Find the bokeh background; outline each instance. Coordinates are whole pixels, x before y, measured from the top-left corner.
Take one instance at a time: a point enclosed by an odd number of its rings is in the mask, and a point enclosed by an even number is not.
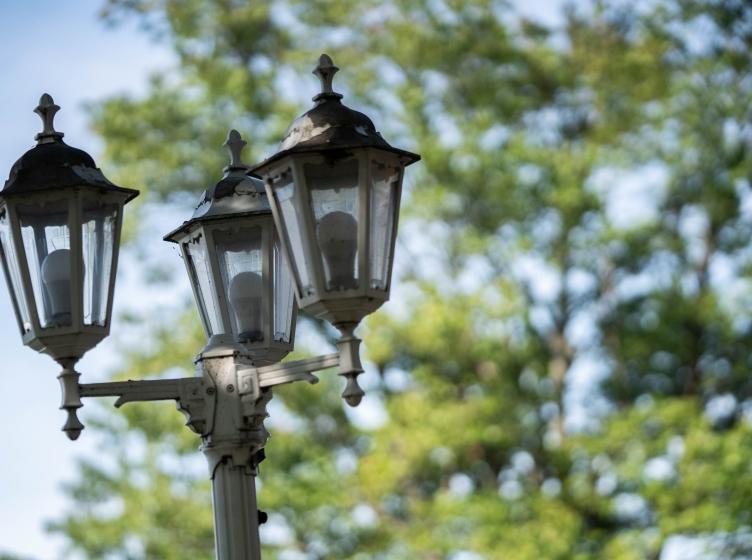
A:
[[[188,215],[201,190],[218,179],[226,160],[221,145],[230,126],[247,137],[249,163],[272,153],[289,122],[309,105],[318,83],[309,73],[323,51],[342,69],[334,82],[348,104],[369,114],[390,142],[424,155],[408,173],[392,301],[363,325],[366,399],[359,409],[345,410],[333,374],[314,387],[286,387],[276,392],[268,425],[272,435],[259,481],[259,505],[271,515],[262,532],[266,559],[617,559],[702,560],[752,557],[752,434],[750,236],[752,224],[752,6],[744,0],[533,1],[467,0],[112,0],[98,2],[17,2],[0,7],[0,169],[7,169],[32,143],[39,124],[32,110],[42,92],[49,92],[63,108],[55,122],[71,144],[89,151],[113,181],[143,190],[139,202],[129,207],[125,253],[119,269],[113,335],[80,362],[86,380],[191,375],[191,358],[204,344],[179,255],[160,238]],[[212,559],[210,488],[196,442],[171,404],[130,405],[116,412],[106,403],[85,403],[86,431],[74,445],[56,430],[62,422],[54,362],[21,346],[7,296],[0,297],[1,421],[6,433],[0,453],[0,559]],[[302,317],[295,357],[331,351],[331,330]]]

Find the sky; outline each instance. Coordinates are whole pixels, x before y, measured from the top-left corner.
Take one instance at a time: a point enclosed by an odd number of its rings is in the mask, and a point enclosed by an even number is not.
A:
[[[153,45],[133,27],[109,29],[97,20],[98,1],[72,1],[36,0],[32,2],[4,2],[0,7],[0,120],[3,126],[0,136],[0,174],[4,183],[13,162],[34,145],[34,136],[40,129],[40,119],[32,112],[43,92],[50,93],[61,108],[56,118],[56,128],[65,133],[66,142],[89,152],[96,159],[101,143],[88,129],[83,104],[120,92],[138,93],[144,91],[148,74],[168,66],[172,58],[166,49]],[[0,454],[0,551],[45,560],[61,557],[62,540],[44,532],[44,523],[59,516],[65,509],[66,499],[60,490],[62,482],[73,478],[75,459],[85,453],[94,454],[93,440],[85,432],[77,442],[71,443],[59,429],[64,420],[64,413],[58,409],[60,398],[57,376],[59,368],[53,360],[22,345],[5,286],[0,291],[0,353],[3,357],[0,367],[0,423],[7,428]],[[111,368],[117,338],[111,336],[84,357],[77,368],[88,381],[104,379]],[[126,301],[140,298],[137,275],[119,274],[112,331],[118,332],[117,310]],[[176,258],[169,247],[159,249],[171,258]],[[120,267],[121,272],[129,265],[126,258]]]
[[[96,160],[102,143],[88,129],[84,104],[121,92],[137,95],[145,90],[149,74],[169,67],[174,60],[165,47],[153,44],[135,26],[107,27],[96,16],[102,2],[94,0],[65,1],[37,0],[30,2],[4,2],[0,7],[0,119],[3,125],[0,140],[0,173],[4,181],[13,163],[34,144],[34,136],[40,129],[40,119],[32,112],[42,93],[49,93],[62,108],[55,119],[56,129],[65,133],[65,142],[88,151]],[[74,478],[76,458],[96,454],[94,443],[85,430],[78,442],[71,443],[59,429],[65,417],[59,406],[58,366],[53,360],[22,345],[6,288],[0,289],[0,349],[3,359],[0,369],[0,422],[8,428],[0,454],[0,551],[41,560],[49,560],[63,556],[63,540],[44,531],[44,523],[59,517],[67,505],[60,486]],[[85,356],[78,366],[84,382],[104,380],[115,365],[113,360],[123,327],[118,320],[118,311],[137,300],[144,305],[168,296],[164,293],[152,293],[144,300],[142,279],[135,271],[139,264],[133,255],[123,255],[119,268],[111,336]],[[553,23],[560,0],[532,0],[518,3],[523,11]],[[160,241],[164,231],[154,230],[153,237],[158,240],[151,258],[177,258],[173,249]],[[377,412],[361,406],[353,420],[366,424],[378,416]],[[185,293],[189,287],[185,279],[178,292]]]
[[[168,67],[175,61],[165,47],[153,44],[133,25],[109,29],[98,20],[97,12],[102,2],[95,0],[66,1],[37,0],[26,2],[6,2],[0,5],[0,114],[0,174],[4,180],[13,163],[34,144],[34,136],[40,129],[40,121],[33,111],[42,93],[50,93],[62,108],[56,118],[56,128],[65,133],[65,142],[88,151],[96,160],[101,143],[88,129],[84,104],[121,92],[137,95],[145,90],[149,74]],[[0,348],[3,358],[0,368],[0,422],[8,428],[0,453],[0,551],[42,560],[64,557],[63,540],[44,531],[44,523],[60,517],[68,505],[60,486],[74,478],[77,457],[96,455],[96,447],[86,430],[78,441],[72,444],[59,429],[65,418],[59,407],[58,365],[51,359],[22,346],[6,289],[0,287]],[[138,275],[139,262],[135,255],[123,255],[118,276],[112,334],[78,364],[84,382],[103,381],[113,367],[124,328],[118,320],[118,311],[137,302],[140,308],[176,295],[142,290],[145,280]],[[161,236],[181,219],[170,215],[157,222],[152,220],[144,235],[155,239],[149,259],[177,259],[175,248],[161,241]],[[515,2],[522,13],[556,25],[561,0],[520,0]],[[379,404],[367,399],[350,419],[365,425],[378,419]],[[685,558],[691,543],[674,541],[667,549],[664,559]],[[187,278],[181,276],[178,294],[188,294]]]

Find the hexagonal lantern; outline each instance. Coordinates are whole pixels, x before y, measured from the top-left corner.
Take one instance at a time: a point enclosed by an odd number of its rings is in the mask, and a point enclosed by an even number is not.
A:
[[[420,159],[417,154],[394,148],[383,139],[367,116],[341,104],[342,95],[332,90],[332,79],[338,69],[328,55],[321,55],[318,66],[313,72],[321,79],[322,91],[313,98],[315,106],[291,124],[278,153],[251,169],[264,179],[276,224],[292,267],[300,307],[317,317],[324,318],[350,334],[361,319],[378,308],[388,299],[404,168]]]
[[[163,239],[179,244],[188,272],[203,325],[210,342],[203,352],[228,347],[250,354],[256,365],[270,364],[278,361],[293,349],[297,307],[289,267],[278,237],[262,181],[248,173],[248,167],[240,162],[240,152],[246,143],[235,130],[231,130],[225,143],[231,160],[223,178],[205,192],[192,217]]]
[[[37,145],[25,153],[14,165],[0,195],[0,255],[22,337],[25,344],[58,360],[76,360],[109,334],[123,210],[123,205],[135,197],[138,191],[113,185],[102,173],[88,154],[62,142],[63,134],[54,130],[53,119],[59,108],[48,94],[43,94],[35,111],[43,120],[43,131],[36,135]]]

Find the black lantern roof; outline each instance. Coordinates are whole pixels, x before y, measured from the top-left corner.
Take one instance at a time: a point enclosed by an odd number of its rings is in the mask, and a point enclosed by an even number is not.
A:
[[[332,90],[333,76],[339,69],[328,55],[322,54],[313,73],[319,77],[321,84],[321,92],[314,97],[315,106],[295,120],[290,126],[280,146],[280,151],[251,169],[256,171],[290,154],[297,153],[332,151],[346,151],[350,149],[372,147],[398,154],[405,160],[403,164],[408,165],[419,160],[419,155],[391,146],[376,129],[371,119],[363,113],[354,110],[341,103],[342,95]]]
[[[37,145],[25,153],[13,166],[2,191],[3,196],[24,194],[32,192],[54,189],[85,186],[122,192],[128,195],[126,202],[138,195],[138,191],[116,185],[107,179],[95,163],[91,156],[84,151],[67,145],[62,139],[65,134],[54,130],[53,120],[56,112],[60,109],[49,94],[43,94],[35,111],[43,120],[43,131],[36,135]]]
[[[224,144],[230,155],[230,163],[224,170],[224,177],[216,184],[208,188],[203,194],[192,216],[179,227],[166,235],[163,240],[177,242],[177,236],[197,222],[234,216],[250,215],[262,213],[271,213],[263,182],[254,175],[249,173],[249,167],[241,162],[241,152],[246,143],[235,129],[229,131],[228,136]]]

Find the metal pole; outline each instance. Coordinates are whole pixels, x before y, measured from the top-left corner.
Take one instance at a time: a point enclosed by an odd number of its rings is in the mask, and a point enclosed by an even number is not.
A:
[[[199,363],[204,380],[212,383],[216,392],[216,405],[211,429],[202,438],[203,443],[201,449],[207,459],[212,483],[216,554],[217,560],[260,560],[259,515],[256,499],[255,480],[262,449],[269,435],[262,423],[266,415],[266,405],[271,397],[271,390],[266,390],[256,395],[243,393],[237,370],[244,365],[243,358],[221,349],[202,354]]]
[[[256,465],[243,462],[237,463],[237,457],[245,454],[245,450],[238,448],[237,453],[226,455],[216,463],[212,477],[212,485],[216,556],[218,560],[260,560],[259,521],[259,513],[257,508],[255,484]],[[214,458],[207,457],[212,463]]]

